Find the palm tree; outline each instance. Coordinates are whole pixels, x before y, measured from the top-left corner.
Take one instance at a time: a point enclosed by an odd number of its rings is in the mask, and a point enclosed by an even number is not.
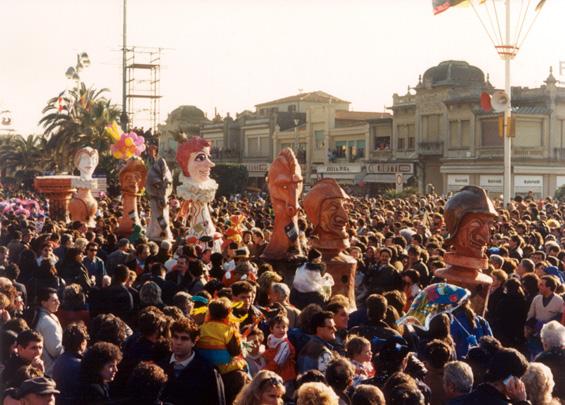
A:
[[[50,163],[46,155],[46,145],[47,141],[43,135],[31,135],[27,137],[20,135],[12,135],[0,144],[0,171],[3,176],[10,174],[16,176],[22,172],[32,172],[37,174],[42,172],[43,170],[53,168]]]
[[[90,146],[102,153],[109,150],[111,141],[104,128],[120,117],[120,110],[102,95],[109,89],[103,89],[87,88],[82,81],[78,87],[49,100],[47,105],[43,110],[44,116],[39,123],[45,128],[44,133],[48,140],[46,146],[53,153],[53,157],[61,168],[71,169],[71,162],[74,152],[81,147]]]

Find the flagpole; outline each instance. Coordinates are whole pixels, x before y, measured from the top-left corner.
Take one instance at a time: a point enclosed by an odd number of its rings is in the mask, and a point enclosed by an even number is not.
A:
[[[510,135],[511,105],[511,87],[510,80],[511,76],[510,63],[515,50],[511,49],[510,14],[510,0],[505,0],[506,9],[505,28],[506,44],[507,48],[503,48],[509,52],[504,59],[505,65],[505,89],[508,99],[504,113],[504,129],[503,133],[504,139],[504,172],[503,176],[504,180],[503,195],[504,208],[507,208],[511,197],[512,172],[511,167],[511,159],[512,143]]]

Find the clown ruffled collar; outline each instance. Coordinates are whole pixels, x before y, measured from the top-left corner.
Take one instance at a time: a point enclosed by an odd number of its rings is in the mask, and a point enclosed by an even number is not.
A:
[[[85,179],[80,177],[76,177],[71,180],[71,186],[75,188],[86,189],[92,189],[96,188],[96,180],[94,179]]]
[[[183,199],[208,203],[212,202],[215,198],[215,194],[218,188],[218,184],[215,180],[211,179],[201,183],[194,181],[191,177],[187,177],[181,174],[179,180],[183,183],[177,187],[177,195],[183,198]]]

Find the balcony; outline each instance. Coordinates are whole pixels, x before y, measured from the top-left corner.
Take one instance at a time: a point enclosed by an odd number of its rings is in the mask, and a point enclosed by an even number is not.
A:
[[[553,158],[557,160],[565,160],[565,148],[553,148]]]
[[[421,155],[426,156],[443,155],[443,145],[444,145],[443,141],[435,141],[431,142],[419,142],[418,145],[418,153]]]
[[[544,159],[544,147],[521,147],[513,146],[512,151],[512,157],[522,159]]]
[[[375,150],[370,152],[370,159],[373,161],[386,161],[392,158],[392,151],[389,149],[378,149],[380,150]]]
[[[350,154],[346,153],[343,149],[336,149],[328,151],[328,160],[332,163],[343,163],[347,162],[348,163],[359,162],[365,159],[364,152],[363,150],[358,151],[358,153],[354,154]]]
[[[503,147],[483,147],[477,149],[478,158],[487,159],[496,159],[503,158],[504,154],[504,150]]]

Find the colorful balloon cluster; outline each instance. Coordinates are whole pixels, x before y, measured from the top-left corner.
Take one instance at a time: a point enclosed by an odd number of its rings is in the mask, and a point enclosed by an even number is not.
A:
[[[136,132],[122,133],[116,122],[113,122],[111,126],[106,127],[106,131],[115,143],[111,147],[111,151],[114,157],[125,161],[133,156],[140,156],[142,152],[146,149],[144,137],[136,134]]]

